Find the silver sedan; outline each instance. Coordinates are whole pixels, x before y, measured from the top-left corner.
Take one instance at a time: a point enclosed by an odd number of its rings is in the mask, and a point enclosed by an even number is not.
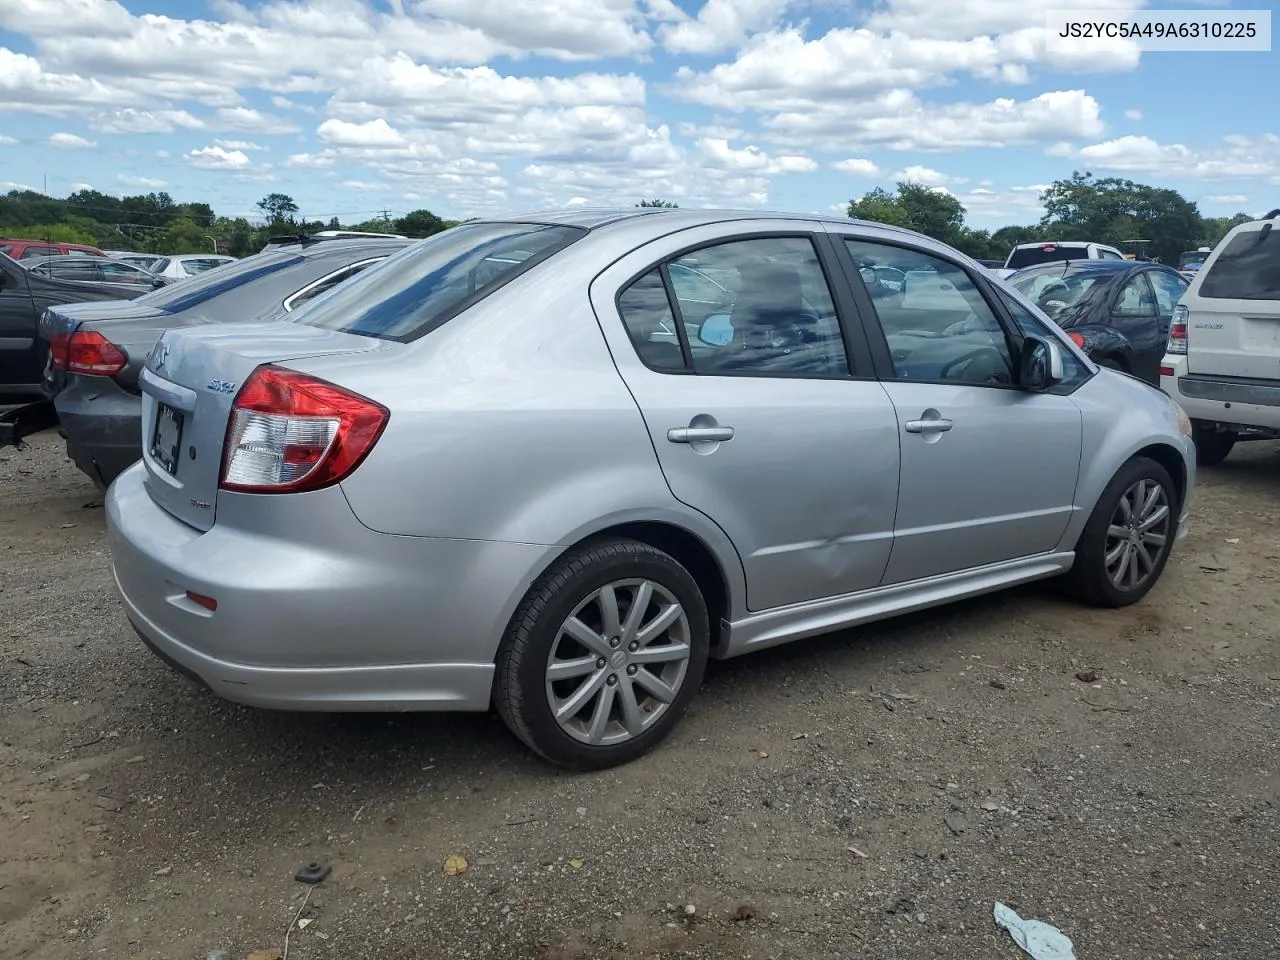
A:
[[[1083,601],[1110,608],[1139,601],[1156,582],[1185,526],[1196,472],[1189,425],[1177,406],[1152,386],[1095,365],[1030,303],[956,250],[909,231],[854,220],[676,210],[533,215],[467,223],[411,246],[279,322],[170,331],[155,345],[143,374],[142,460],[113,483],[107,498],[111,559],[129,620],[155,653],[225,698],[259,707],[318,710],[486,710],[493,706],[526,745],[561,766],[596,769],[636,759],[669,734],[700,685],[709,658],[725,658],[1042,578],[1057,578]]]

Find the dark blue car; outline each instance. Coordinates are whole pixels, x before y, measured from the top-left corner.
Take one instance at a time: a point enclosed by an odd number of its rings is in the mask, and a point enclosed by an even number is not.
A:
[[[1005,280],[1036,304],[1100,365],[1125,372],[1158,386],[1160,379],[1160,363],[1164,354],[1174,308],[1189,285],[1189,280],[1169,266],[1141,261],[1079,260],[1036,265],[1016,272]]]

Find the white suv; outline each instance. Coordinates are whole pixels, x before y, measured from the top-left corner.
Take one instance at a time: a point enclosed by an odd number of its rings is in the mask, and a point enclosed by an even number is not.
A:
[[[1023,268],[1044,263],[1071,260],[1096,259],[1125,260],[1125,256],[1115,247],[1089,242],[1071,241],[1067,242],[1040,242],[1019,244],[1012,249],[1002,268],[992,271],[999,277],[1004,278]]]
[[[1236,226],[1220,241],[1196,275],[1174,311],[1166,353],[1161,370],[1161,388],[1182,406],[1192,422],[1198,461],[1206,466],[1222,462],[1238,439],[1280,439],[1280,229],[1279,208],[1259,220]]]

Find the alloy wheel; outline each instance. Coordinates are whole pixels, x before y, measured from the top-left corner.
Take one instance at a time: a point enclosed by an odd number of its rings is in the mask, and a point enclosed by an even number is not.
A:
[[[691,650],[689,617],[676,597],[660,584],[644,578],[613,581],[594,591],[573,610],[560,627],[546,664],[546,696],[556,722],[565,733],[581,742],[595,746],[618,744],[638,737],[659,721],[680,692],[688,671]]]
[[[1108,526],[1104,562],[1108,578],[1116,589],[1127,592],[1140,588],[1153,574],[1163,553],[1167,549],[1171,524],[1171,511],[1169,498],[1164,486],[1155,480],[1143,478],[1129,486],[1119,500]]]

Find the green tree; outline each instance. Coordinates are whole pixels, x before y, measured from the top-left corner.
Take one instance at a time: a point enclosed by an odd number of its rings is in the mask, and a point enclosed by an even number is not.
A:
[[[258,202],[257,206],[269,224],[276,225],[286,224],[295,225],[295,216],[299,212],[299,208],[293,198],[282,193],[271,193]]]
[[[418,209],[408,213],[394,222],[395,232],[411,237],[418,238],[428,237],[446,229],[445,221],[427,209]]]
[[[896,194],[877,187],[859,200],[850,202],[846,211],[850,217],[911,229],[956,247],[968,240],[964,222],[965,208],[954,195],[916,182],[902,181],[897,184]],[[985,251],[985,241],[980,244]]]
[[[1197,206],[1172,189],[1154,187],[1119,178],[1094,178],[1091,173],[1075,171],[1070,178],[1056,181],[1046,190],[1043,199],[1046,213],[1040,224],[1048,239],[1100,242],[1115,245],[1125,240],[1144,239],[1152,241],[1149,254],[1166,263],[1175,263],[1179,252],[1197,247],[1204,228]]]
[[[907,228],[911,228],[909,216],[896,195],[878,186],[858,200],[850,200],[847,207],[848,218],[862,220]]]
[[[1245,213],[1238,213],[1231,217],[1204,218],[1202,222],[1201,244],[1213,248],[1233,228],[1242,223],[1250,222],[1255,218]]]
[[[649,200],[642,200],[634,205],[638,208],[678,208],[678,203],[661,199],[651,199]]]

